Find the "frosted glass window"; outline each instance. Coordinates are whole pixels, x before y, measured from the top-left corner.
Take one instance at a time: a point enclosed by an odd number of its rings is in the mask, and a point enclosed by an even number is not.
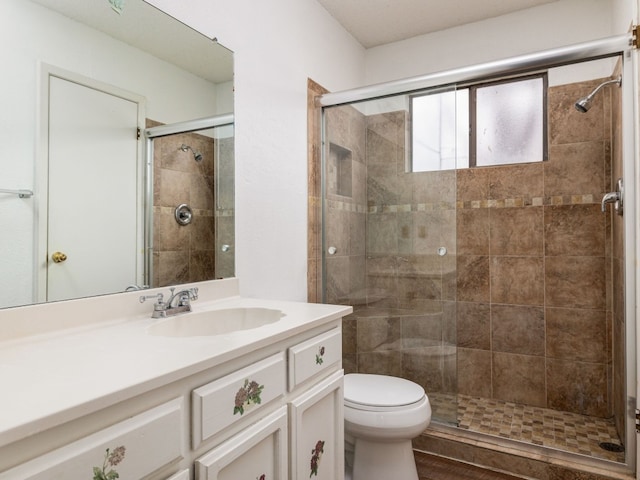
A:
[[[411,96],[411,155],[409,171],[414,172],[446,170],[472,167],[537,162],[547,160],[546,133],[546,74],[467,86],[452,90]]]
[[[467,168],[469,164],[469,95],[468,88],[458,91],[448,91],[412,97],[412,160],[411,171],[415,172],[444,170],[460,168]]]
[[[478,87],[475,91],[476,99],[476,116],[475,121],[476,143],[475,166],[485,166],[543,161],[545,155],[544,148],[544,83],[542,77]]]

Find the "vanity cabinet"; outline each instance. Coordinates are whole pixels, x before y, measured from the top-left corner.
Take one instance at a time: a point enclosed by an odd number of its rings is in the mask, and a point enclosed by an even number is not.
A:
[[[37,435],[26,438],[13,448],[14,452],[35,451],[36,455],[3,472],[0,462],[0,480],[85,480],[96,478],[94,469],[117,472],[120,479],[171,480],[272,480],[317,479],[338,480],[343,478],[343,372],[341,368],[341,328],[339,318],[270,342],[262,342],[259,347],[222,363],[174,380],[104,409],[74,420],[72,425],[60,425],[44,433],[58,442],[53,449],[44,449]],[[0,448],[0,456],[12,453],[10,445]],[[104,425],[110,419],[115,420],[106,426],[92,430],[90,425]]]

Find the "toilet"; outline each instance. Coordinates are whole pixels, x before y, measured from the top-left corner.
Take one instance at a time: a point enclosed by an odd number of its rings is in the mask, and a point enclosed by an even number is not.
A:
[[[420,435],[427,427],[431,418],[431,406],[422,386],[408,380],[391,376],[368,374],[347,374],[344,378],[345,457],[345,478],[351,480],[418,480],[418,476],[412,448],[412,439]]]

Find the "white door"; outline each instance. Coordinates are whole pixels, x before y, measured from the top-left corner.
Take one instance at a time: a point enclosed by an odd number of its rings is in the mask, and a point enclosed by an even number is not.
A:
[[[122,291],[128,286],[138,282],[137,249],[139,213],[138,204],[137,130],[138,122],[138,104],[109,93],[54,76],[49,76],[48,208],[46,278],[47,300],[59,300]]]

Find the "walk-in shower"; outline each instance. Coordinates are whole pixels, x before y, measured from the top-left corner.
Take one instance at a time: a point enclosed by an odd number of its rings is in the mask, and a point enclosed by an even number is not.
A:
[[[580,455],[580,462],[611,462],[621,468],[634,463],[635,439],[626,401],[635,369],[627,342],[632,328],[625,320],[626,259],[634,247],[624,235],[624,217],[601,211],[601,199],[628,170],[628,139],[622,138],[624,111],[621,89],[601,89],[619,80],[625,68],[621,52],[627,48],[627,39],[615,38],[598,51],[594,46],[460,69],[391,84],[319,96],[322,107],[322,182],[318,193],[321,212],[317,266],[312,259],[310,271],[316,272],[323,302],[353,305],[354,313],[343,321],[343,365],[346,372],[389,374],[410,379],[424,386],[432,402],[435,427],[489,436],[522,448],[545,448],[560,456]],[[472,98],[477,111],[486,87],[493,97],[512,99],[512,89],[527,88],[534,79],[532,104],[539,106],[541,127],[526,116],[522,139],[538,146],[516,163],[509,155],[479,163],[482,128],[461,142],[455,119],[464,117],[463,125],[486,122],[468,107]],[[435,121],[426,125],[431,137],[416,145],[417,101],[426,96]],[[519,89],[516,98],[495,109],[508,118],[510,106],[521,108],[525,98]],[[574,101],[592,92],[588,113],[576,113]],[[430,159],[417,168],[416,154],[421,149]]]

